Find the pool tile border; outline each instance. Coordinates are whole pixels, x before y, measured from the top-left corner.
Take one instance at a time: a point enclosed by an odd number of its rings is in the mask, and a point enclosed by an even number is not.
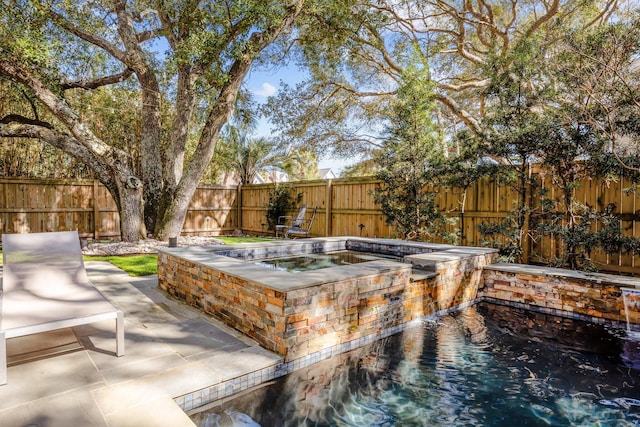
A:
[[[245,374],[240,376],[185,395],[173,398],[177,405],[185,412],[192,411],[202,406],[210,404],[294,372],[330,358],[337,355],[355,350],[413,327],[419,326],[425,321],[433,320],[481,302],[481,297],[472,301],[465,302],[454,307],[429,314],[420,318],[382,330],[378,333],[371,334],[343,343],[334,345],[296,359],[278,364]]]

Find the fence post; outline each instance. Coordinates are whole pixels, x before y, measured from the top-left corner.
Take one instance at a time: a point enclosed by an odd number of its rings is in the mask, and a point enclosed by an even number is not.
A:
[[[531,211],[533,208],[534,196],[533,192],[534,188],[532,185],[531,179],[529,179],[526,184],[526,196],[528,196],[528,202],[525,202],[526,209],[522,233],[523,233],[522,237],[523,241],[521,243],[523,253],[522,254],[522,260],[523,264],[529,264],[530,256],[533,242],[530,235],[530,231]]]
[[[242,203],[243,205],[242,198],[242,185],[240,182],[237,187],[237,229],[242,230]]]
[[[99,240],[100,234],[99,230],[99,226],[100,220],[99,222],[100,211],[98,203],[99,203],[98,195],[99,189],[99,181],[95,179],[93,181],[93,201],[94,213],[93,211],[94,219],[94,240]]]
[[[330,237],[332,234],[332,180],[328,178],[325,191],[326,206],[325,204],[325,237]]]

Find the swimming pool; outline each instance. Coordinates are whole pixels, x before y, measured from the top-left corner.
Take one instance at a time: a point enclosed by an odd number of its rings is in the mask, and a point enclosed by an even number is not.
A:
[[[352,352],[340,355],[284,377],[271,384],[192,416],[198,426],[230,425],[233,418],[248,425],[277,426],[317,425],[322,426],[515,426],[571,426],[576,425],[640,426],[640,343],[626,340],[624,332],[594,324],[502,306],[482,303],[392,336]]]

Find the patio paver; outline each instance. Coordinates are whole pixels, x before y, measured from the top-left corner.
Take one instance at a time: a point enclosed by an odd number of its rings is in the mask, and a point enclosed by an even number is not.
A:
[[[102,322],[8,341],[9,362],[8,384],[0,387],[0,426],[107,426],[111,427],[134,426],[194,426],[186,414],[173,402],[173,398],[279,363],[281,358],[263,349],[242,334],[176,301],[168,299],[156,289],[157,277],[133,278],[107,262],[86,262],[89,278],[125,315],[126,356],[116,358],[113,322]]]

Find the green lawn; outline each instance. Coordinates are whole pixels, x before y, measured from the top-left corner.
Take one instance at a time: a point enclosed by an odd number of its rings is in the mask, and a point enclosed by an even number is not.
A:
[[[222,236],[216,236],[215,238],[222,241],[226,244],[238,244],[247,243],[264,242],[277,240],[273,238],[251,237],[244,237]]]
[[[157,255],[153,254],[149,254],[147,255],[113,256],[83,256],[84,261],[107,261],[128,273],[131,276],[143,276],[157,274]]]

